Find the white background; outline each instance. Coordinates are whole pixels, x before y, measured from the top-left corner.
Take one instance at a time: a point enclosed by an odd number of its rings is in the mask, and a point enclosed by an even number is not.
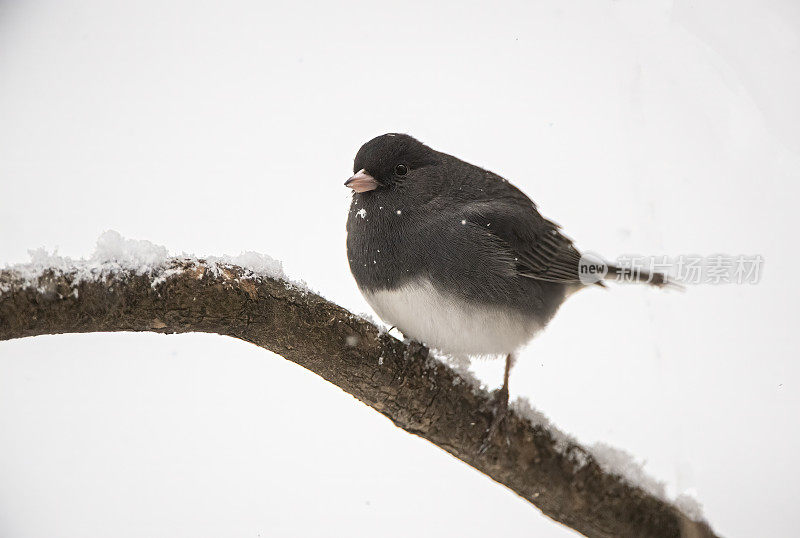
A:
[[[631,451],[674,493],[696,494],[715,529],[725,536],[786,536],[797,530],[799,409],[797,200],[800,163],[800,8],[796,2],[677,2],[357,3],[276,7],[264,2],[97,2],[0,2],[0,264],[27,261],[27,249],[43,246],[74,257],[91,254],[95,240],[106,228],[198,255],[262,251],[284,261],[289,274],[357,313],[368,311],[349,274],[343,246],[351,160],[362,142],[387,131],[407,132],[440,149],[502,174],[525,191],[583,247],[611,258],[621,254],[759,254],[766,258],[758,285],[697,286],[682,294],[635,287],[588,290],[570,298],[546,332],[525,349],[512,376],[512,395],[525,395],[560,426],[588,444],[600,440]],[[0,537],[264,536],[567,536],[574,533],[550,521],[520,498],[426,442],[398,430],[387,420],[314,375],[256,347],[208,335],[101,334],[44,337],[0,343]],[[498,384],[502,365],[497,361],[477,366],[486,383]]]

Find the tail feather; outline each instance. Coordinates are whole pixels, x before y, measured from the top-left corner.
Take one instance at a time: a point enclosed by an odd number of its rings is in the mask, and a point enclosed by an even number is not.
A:
[[[666,274],[659,272],[650,272],[639,268],[625,267],[620,267],[612,265],[608,265],[608,270],[607,279],[615,279],[621,282],[631,282],[648,284],[660,288],[669,288],[683,290],[683,286],[671,279]]]

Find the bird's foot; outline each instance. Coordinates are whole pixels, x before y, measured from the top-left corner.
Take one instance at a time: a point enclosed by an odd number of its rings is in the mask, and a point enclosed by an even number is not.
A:
[[[478,451],[478,455],[486,452],[493,440],[500,430],[506,418],[508,412],[509,394],[507,386],[504,386],[494,393],[492,404],[493,417],[489,427],[486,431],[483,441]]]

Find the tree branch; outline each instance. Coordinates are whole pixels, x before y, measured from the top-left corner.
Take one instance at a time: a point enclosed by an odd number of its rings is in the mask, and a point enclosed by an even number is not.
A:
[[[535,425],[518,413],[510,412],[505,423],[506,435],[497,435],[485,454],[477,453],[491,419],[491,395],[473,385],[440,361],[428,359],[425,350],[413,351],[393,337],[381,332],[376,326],[317,295],[276,279],[261,277],[237,266],[173,259],[159,270],[143,274],[122,270],[86,279],[77,268],[49,269],[31,277],[13,269],[0,271],[0,340],[48,334],[112,331],[150,331],[164,333],[208,332],[238,338],[274,352],[314,372],[388,417],[400,428],[424,438],[522,496],[552,518],[590,537],[715,537],[707,523],[693,521],[672,504],[629,483],[617,475],[604,471],[589,451],[571,442],[566,445],[546,427]]]

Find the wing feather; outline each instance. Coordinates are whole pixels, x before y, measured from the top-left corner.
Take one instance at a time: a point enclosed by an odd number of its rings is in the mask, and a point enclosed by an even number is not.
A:
[[[557,224],[541,216],[533,204],[525,197],[526,204],[515,198],[483,201],[470,204],[466,209],[469,222],[482,226],[504,243],[514,255],[519,276],[543,281],[563,283],[580,283],[579,266],[581,255],[570,238],[561,233],[560,228]]]

